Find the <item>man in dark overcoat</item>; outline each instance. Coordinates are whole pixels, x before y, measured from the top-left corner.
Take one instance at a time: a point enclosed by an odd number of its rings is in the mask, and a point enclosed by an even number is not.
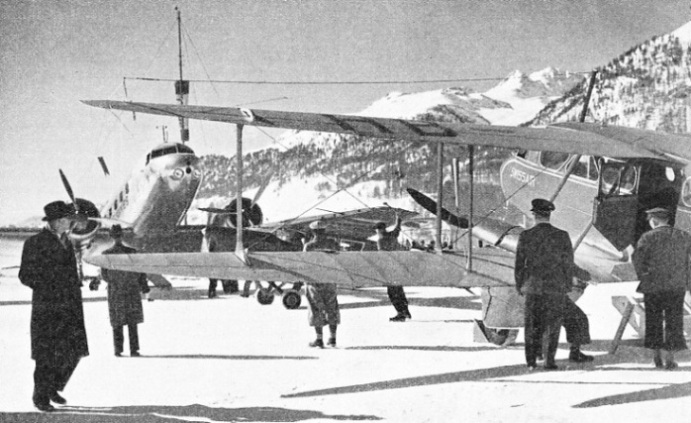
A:
[[[65,404],[66,400],[58,393],[64,390],[80,359],[89,354],[83,314],[81,287],[74,248],[68,238],[68,233],[73,224],[74,210],[70,205],[59,200],[44,206],[45,216],[43,220],[48,222],[47,227],[37,234],[27,239],[24,245],[19,275],[20,282],[32,289],[31,336],[32,357],[35,361],[33,403],[40,411],[53,411],[54,407],[49,403]]]
[[[525,354],[527,366],[531,369],[535,369],[538,351],[546,350],[544,367],[548,370],[553,370],[558,368],[555,362],[555,356],[558,344],[567,294],[571,290],[574,273],[574,253],[568,233],[553,226],[549,223],[551,212],[556,208],[550,201],[543,199],[534,199],[531,204],[535,222],[533,227],[522,232],[518,241],[515,266],[515,276],[516,288],[520,295],[525,295]]]
[[[404,249],[398,242],[401,226],[401,218],[396,214],[396,225],[391,231],[387,231],[385,222],[379,222],[375,224],[374,229],[376,233],[377,247],[379,251],[396,251]],[[412,318],[408,306],[408,301],[403,286],[397,285],[389,285],[387,288],[387,294],[397,313],[396,316],[390,318],[390,321],[399,322],[403,322],[407,319]]]
[[[685,291],[691,289],[691,271],[690,267],[691,257],[691,234],[682,230],[671,227],[669,210],[662,208],[654,208],[646,211],[648,220],[652,229],[641,236],[632,257],[633,263],[640,281],[637,291],[644,294],[645,314],[645,347],[654,350],[653,362],[656,368],[674,369],[678,367],[673,352],[687,349],[683,326],[683,314]],[[666,361],[663,365],[661,353],[663,349],[667,351]]]
[[[138,324],[144,321],[141,293],[148,293],[149,289],[145,273],[139,273],[105,269],[101,271],[101,278],[108,283],[107,292],[110,322],[113,330],[115,356],[120,357],[123,351],[124,341],[124,326],[128,327],[130,355],[134,357],[140,356],[139,349]],[[113,246],[103,252],[103,254],[135,254],[137,250],[122,243],[123,232],[120,225],[114,225],[109,232],[114,242]]]

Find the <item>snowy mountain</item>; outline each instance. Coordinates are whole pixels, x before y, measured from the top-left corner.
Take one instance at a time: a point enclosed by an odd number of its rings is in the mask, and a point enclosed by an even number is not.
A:
[[[654,38],[631,49],[602,67],[599,71],[589,108],[588,121],[676,133],[691,133],[691,21],[672,33]],[[542,110],[530,124],[544,124],[556,122],[577,120],[581,110],[587,85],[584,81],[565,96]]]
[[[409,142],[396,142],[359,138],[355,136],[305,131],[288,131],[276,140],[278,146],[246,155],[245,196],[253,196],[260,185],[262,170],[273,166],[275,173],[260,202],[267,219],[271,221],[286,219],[303,213],[311,214],[324,212],[314,209],[337,211],[380,205],[385,202],[391,205],[411,209],[417,208],[405,192],[405,188],[411,186],[424,191],[432,191],[436,183],[436,147]],[[513,73],[486,94],[458,87],[418,93],[391,93],[372,104],[357,115],[464,123],[516,125],[531,119],[550,102],[555,100],[581,82],[583,76],[548,68],[527,76],[519,72]],[[197,206],[225,206],[234,193],[234,160],[219,156],[206,156],[204,160],[207,171],[204,184],[196,201]],[[477,177],[487,184],[487,198],[494,208],[503,202],[497,188],[496,171],[509,152],[485,147],[477,152]],[[447,146],[444,151],[447,158],[459,157],[463,163],[466,159],[465,147]],[[447,165],[447,189],[454,190]]]
[[[395,142],[318,132],[290,131],[278,138],[278,146],[246,155],[246,196],[253,196],[261,183],[262,170],[272,166],[276,172],[259,202],[269,222],[301,215],[387,204],[420,211],[404,192],[407,186],[426,192],[436,192],[436,147],[409,142]],[[691,22],[671,33],[657,37],[632,48],[601,68],[589,107],[588,121],[674,132],[691,132]],[[357,114],[361,115],[465,123],[510,125],[542,125],[559,121],[576,120],[581,110],[589,78],[583,75],[548,68],[528,75],[515,71],[493,88],[483,93],[460,87],[415,93],[390,93]],[[234,192],[234,162],[226,157],[206,156],[207,176],[196,201],[196,206],[225,206]],[[476,178],[480,181],[478,198],[485,201],[477,207],[480,213],[501,205],[504,198],[497,188],[497,170],[509,151],[490,148],[476,149]],[[449,163],[445,171],[445,206],[453,205],[454,190]],[[457,156],[463,164],[467,158],[465,149],[457,146],[445,146],[446,162]],[[194,220],[204,221],[203,215]]]

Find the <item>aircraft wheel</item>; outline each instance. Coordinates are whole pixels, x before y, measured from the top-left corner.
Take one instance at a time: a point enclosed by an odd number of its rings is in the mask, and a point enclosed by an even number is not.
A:
[[[518,333],[518,329],[495,329],[485,327],[485,335],[488,340],[495,345],[506,346],[512,345],[516,340]]]
[[[272,303],[274,299],[274,294],[267,289],[262,288],[257,290],[257,299],[260,304],[264,305],[268,305]]]
[[[296,291],[291,290],[285,292],[282,299],[283,305],[288,309],[296,309],[300,307],[301,301],[301,297],[300,293]]]

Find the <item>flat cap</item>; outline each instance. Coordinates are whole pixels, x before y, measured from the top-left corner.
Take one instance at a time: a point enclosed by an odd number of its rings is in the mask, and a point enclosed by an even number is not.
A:
[[[553,203],[545,199],[540,198],[536,198],[531,201],[532,208],[531,211],[537,213],[544,214],[548,214],[555,210],[555,207]]]

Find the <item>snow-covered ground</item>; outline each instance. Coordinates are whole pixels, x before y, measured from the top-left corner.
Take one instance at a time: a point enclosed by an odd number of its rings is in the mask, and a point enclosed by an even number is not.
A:
[[[33,364],[29,339],[30,290],[20,284],[11,269],[0,280],[0,421],[122,422],[349,421],[433,422],[460,421],[485,422],[688,421],[691,392],[691,353],[680,354],[680,368],[675,371],[655,371],[633,330],[627,327],[623,344],[614,356],[606,354],[620,318],[611,304],[611,296],[632,293],[636,284],[602,285],[590,287],[579,303],[590,317],[593,343],[585,349],[597,356],[594,364],[576,365],[567,362],[568,347],[563,336],[557,357],[561,370],[528,372],[524,364],[521,332],[516,346],[503,348],[473,341],[473,318],[479,318],[479,298],[463,290],[444,288],[407,288],[413,320],[394,324],[387,320],[394,313],[383,289],[340,293],[342,318],[337,349],[311,349],[306,344],[313,339],[305,306],[291,311],[284,309],[278,297],[272,306],[260,306],[255,299],[223,294],[217,299],[206,299],[206,281],[177,278],[173,292],[152,291],[153,302],[145,302],[145,323],[140,326],[141,358],[114,357],[104,289],[94,292],[84,289],[84,308],[91,355],[83,359],[64,393],[69,403],[50,415],[38,413],[31,404]]]

